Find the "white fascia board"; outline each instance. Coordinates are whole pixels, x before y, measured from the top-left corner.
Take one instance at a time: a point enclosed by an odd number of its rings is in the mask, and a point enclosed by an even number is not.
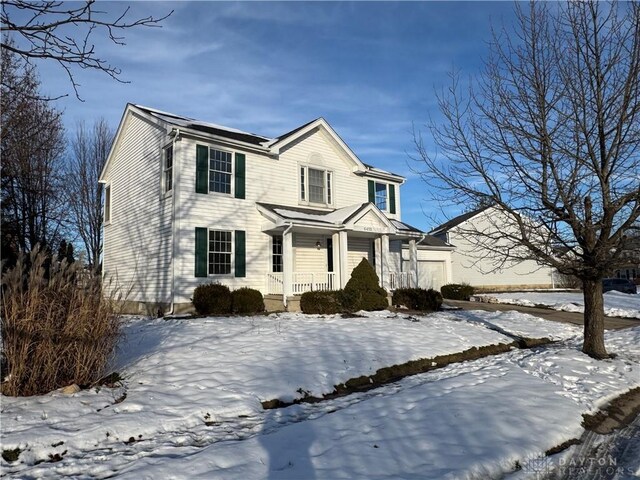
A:
[[[400,185],[404,184],[406,182],[406,178],[395,174],[389,173],[378,172],[370,170],[367,170],[363,172],[354,172],[364,177],[368,177],[392,182],[396,183]]]

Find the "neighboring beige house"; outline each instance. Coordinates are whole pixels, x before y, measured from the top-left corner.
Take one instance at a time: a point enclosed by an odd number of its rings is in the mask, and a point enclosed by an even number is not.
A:
[[[176,312],[191,309],[190,299],[197,284],[216,281],[235,289],[246,286],[261,290],[271,308],[295,307],[297,296],[307,290],[338,289],[345,286],[355,265],[364,257],[374,265],[384,287],[389,290],[402,286],[438,287],[451,280],[451,246],[408,225],[401,221],[401,176],[364,164],[321,117],[277,138],[269,138],[128,103],[121,121],[114,144],[99,181],[105,185],[104,242],[103,269],[107,294],[118,288],[126,294],[127,311]]]
[[[509,228],[508,223],[503,214],[494,207],[488,206],[471,211],[456,217],[430,231],[431,235],[455,247],[452,257],[452,279],[454,283],[467,283],[482,290],[504,290],[550,288],[554,286],[553,269],[549,267],[540,265],[532,260],[527,260],[508,263],[497,268],[496,257],[473,238],[473,232],[499,232]],[[507,242],[503,240],[496,240],[492,242],[494,248],[507,248]]]

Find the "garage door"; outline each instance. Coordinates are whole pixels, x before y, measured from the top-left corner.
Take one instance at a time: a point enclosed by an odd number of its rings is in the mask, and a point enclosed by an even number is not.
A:
[[[418,261],[418,277],[419,287],[427,289],[431,288],[439,291],[441,287],[445,282],[445,263],[438,261]]]

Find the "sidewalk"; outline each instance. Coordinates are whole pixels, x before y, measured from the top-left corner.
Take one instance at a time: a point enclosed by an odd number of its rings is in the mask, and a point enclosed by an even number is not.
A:
[[[490,303],[450,300],[445,299],[444,303],[448,305],[466,310],[501,311],[516,311],[530,314],[534,316],[553,321],[578,325],[583,325],[583,314],[579,313],[567,312],[535,307],[528,307],[508,304]],[[605,317],[605,329],[620,329],[640,326],[640,320],[636,319],[630,319],[609,317]]]

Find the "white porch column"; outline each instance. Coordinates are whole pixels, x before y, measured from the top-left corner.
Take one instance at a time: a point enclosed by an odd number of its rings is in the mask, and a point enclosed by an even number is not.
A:
[[[347,231],[341,231],[337,234],[338,236],[338,241],[337,243],[338,247],[339,261],[334,266],[335,271],[339,272],[340,284],[340,288],[344,289],[349,279],[348,274],[348,240]],[[334,249],[336,244],[334,239]]]
[[[374,240],[374,256],[375,270],[380,282],[381,287],[383,284],[383,280],[382,257],[382,242],[381,237],[376,237]]]
[[[388,289],[389,277],[390,270],[389,265],[389,254],[390,250],[389,245],[389,235],[383,234],[380,239],[381,247],[381,270],[382,274],[381,279],[381,285],[383,288]]]
[[[333,251],[332,252],[332,262],[334,277],[334,282],[332,285],[332,289],[337,290],[340,285],[340,241],[339,234],[340,233],[336,232],[331,235]]]
[[[293,294],[293,288],[292,284],[293,280],[293,234],[289,228],[283,234],[283,302],[286,307],[287,303],[287,298]]]
[[[411,239],[409,242],[409,260],[411,280],[411,286],[414,288],[418,288],[419,284],[418,261],[417,254],[417,245],[415,239]]]

